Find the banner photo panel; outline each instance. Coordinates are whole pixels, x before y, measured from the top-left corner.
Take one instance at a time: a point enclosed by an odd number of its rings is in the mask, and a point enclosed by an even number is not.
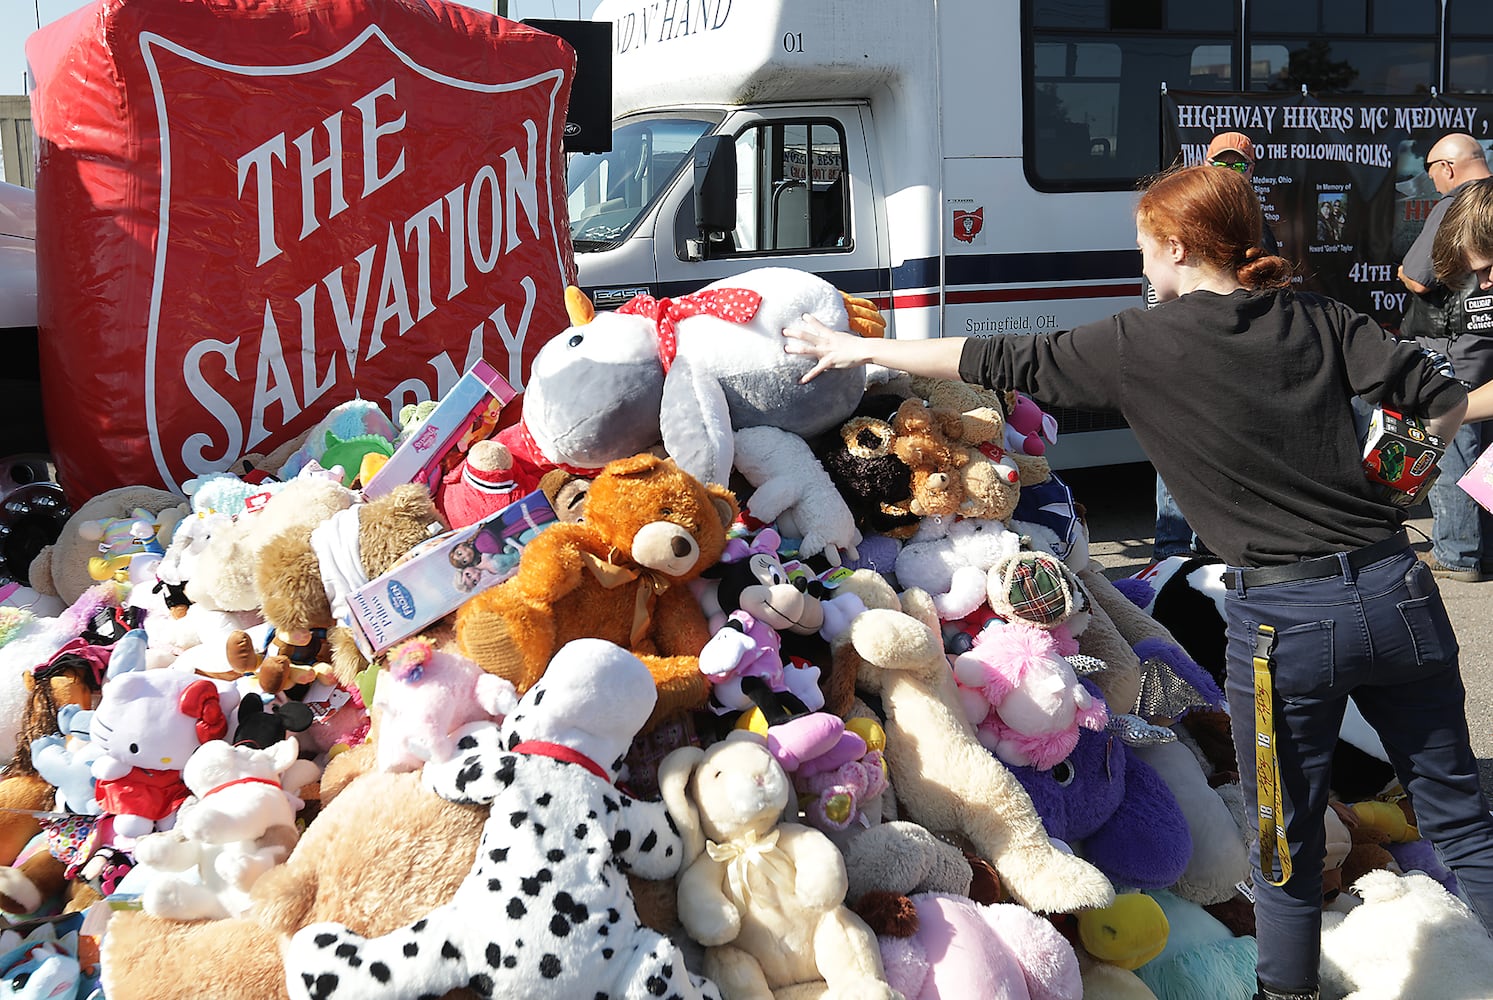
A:
[[[1367,314],[1389,330],[1398,331],[1409,292],[1397,278],[1398,267],[1440,196],[1426,173],[1424,157],[1437,140],[1452,132],[1468,133],[1493,150],[1493,95],[1406,97],[1171,91],[1162,96],[1162,164],[1202,164],[1211,139],[1220,132],[1239,131],[1252,140],[1257,156],[1253,179],[1266,221],[1282,246],[1281,254],[1298,265],[1301,287],[1334,297]]]
[[[519,388],[543,340],[567,326],[563,289],[573,278],[561,140],[574,65],[572,48],[555,37],[462,5],[427,0],[100,0],[38,31],[27,43],[38,150],[38,282],[46,421],[61,481],[74,503],[116,486],[140,483],[178,489],[193,476],[230,467],[246,454],[270,452],[306,431],[335,406],[356,397],[378,400],[395,419],[402,405],[442,396],[479,357]]]

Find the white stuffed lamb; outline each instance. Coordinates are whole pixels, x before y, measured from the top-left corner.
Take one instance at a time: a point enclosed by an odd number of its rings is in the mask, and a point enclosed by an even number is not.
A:
[[[317,777],[315,765],[298,760],[299,745],[293,736],[265,750],[215,740],[204,744],[192,754],[181,774],[193,796],[180,808],[174,829],[144,836],[134,846],[136,861],[152,873],[142,893],[142,907],[151,915],[179,920],[213,919],[241,915],[250,907],[249,892],[256,880],[275,865],[283,862],[298,839],[294,816],[303,803],[284,784],[297,789]]]
[[[946,519],[932,526],[927,518],[917,534],[897,555],[896,574],[900,586],[918,588],[932,595],[940,620],[949,621],[967,617],[986,602],[989,570],[1000,561],[1013,555],[1021,549],[1021,536],[1007,529],[1004,523],[994,519],[964,518],[955,521]]]

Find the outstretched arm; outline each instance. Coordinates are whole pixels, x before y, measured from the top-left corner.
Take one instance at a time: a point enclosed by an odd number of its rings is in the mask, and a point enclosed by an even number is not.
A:
[[[1489,381],[1468,393],[1467,406],[1463,420],[1464,424],[1493,418],[1493,381]]]
[[[1470,396],[1439,416],[1426,420],[1425,427],[1428,432],[1439,437],[1444,441],[1449,442],[1459,429],[1462,423],[1477,419],[1471,415]],[[1489,397],[1490,403],[1485,416],[1493,416],[1493,397]]]
[[[959,365],[966,337],[902,340],[862,337],[832,329],[809,314],[783,330],[785,353],[808,356],[816,360],[814,367],[802,377],[801,382],[808,382],[825,370],[875,364],[904,371],[914,375],[959,380]]]
[[[1397,276],[1406,287],[1416,294],[1423,295],[1427,294],[1431,289],[1425,285],[1407,276],[1402,265],[1397,269]]]

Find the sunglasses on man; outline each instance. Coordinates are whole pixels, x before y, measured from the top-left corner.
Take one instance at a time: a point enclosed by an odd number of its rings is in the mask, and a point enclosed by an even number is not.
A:
[[[1211,166],[1226,168],[1242,173],[1246,172],[1250,169],[1251,163],[1247,160],[1225,160],[1215,159],[1210,161]]]

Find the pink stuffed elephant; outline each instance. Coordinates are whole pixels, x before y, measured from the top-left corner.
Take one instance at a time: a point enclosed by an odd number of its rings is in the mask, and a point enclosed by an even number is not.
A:
[[[1004,439],[1008,451],[1039,457],[1044,454],[1047,443],[1055,443],[1058,427],[1056,419],[1044,411],[1032,399],[1020,394],[1014,394],[1015,400],[1007,417]]]
[[[878,936],[887,982],[908,1000],[951,1000],[976,996],[986,1000],[1079,1000],[1083,995],[1080,967],[1073,948],[1051,923],[1016,904],[981,905],[963,897],[934,893],[919,893],[909,898],[917,914],[917,930],[909,937]]]
[[[455,754],[455,732],[474,721],[500,721],[518,703],[515,688],[509,681],[485,672],[464,656],[435,649],[429,640],[422,637],[406,641],[389,653],[387,669],[379,677],[373,706],[381,712],[377,730],[377,767],[384,771],[416,771],[426,763],[448,760]]]

